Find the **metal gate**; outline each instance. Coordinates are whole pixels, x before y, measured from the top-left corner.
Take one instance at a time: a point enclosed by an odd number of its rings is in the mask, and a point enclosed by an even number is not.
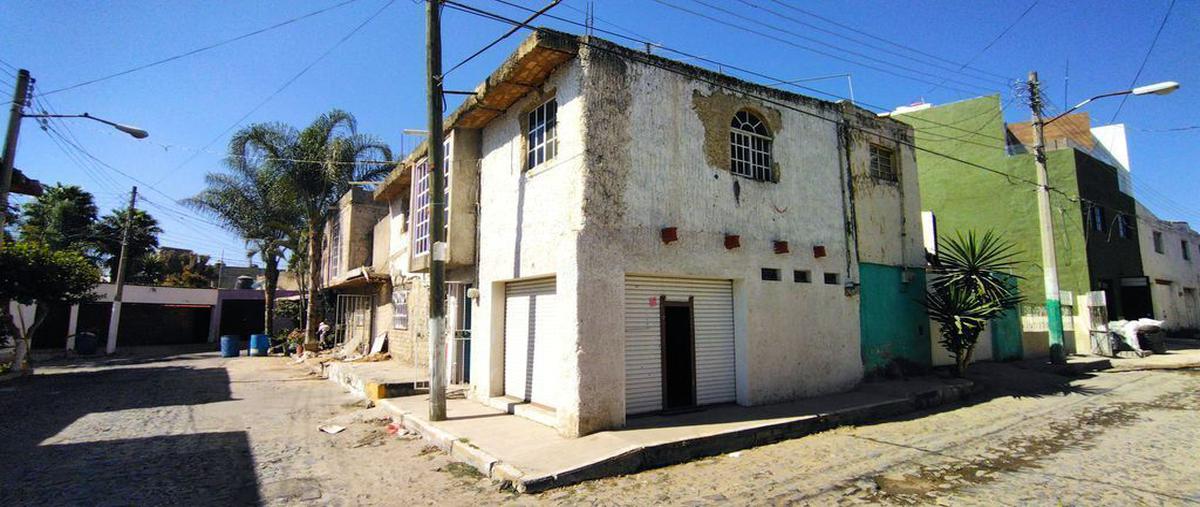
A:
[[[369,351],[373,328],[372,310],[373,311],[373,295],[357,295],[339,294],[336,301],[335,326],[337,345],[341,346],[348,343],[357,343],[354,348],[360,353],[364,354]]]

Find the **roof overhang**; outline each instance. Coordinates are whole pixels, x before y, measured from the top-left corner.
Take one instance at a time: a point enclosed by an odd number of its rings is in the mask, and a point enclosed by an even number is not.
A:
[[[345,274],[333,280],[325,289],[344,289],[360,287],[375,284],[379,284],[390,283],[390,277],[385,274],[375,272],[369,268],[363,267],[351,270]]]
[[[511,55],[486,79],[467,98],[444,122],[446,133],[456,128],[477,129],[482,128],[503,114],[513,105],[532,91],[538,89],[558,67],[576,56],[579,46],[578,37],[569,34],[540,28],[525,39]],[[404,160],[375,190],[374,196],[375,200],[390,200],[409,186],[412,166],[426,155],[427,143],[422,141]]]

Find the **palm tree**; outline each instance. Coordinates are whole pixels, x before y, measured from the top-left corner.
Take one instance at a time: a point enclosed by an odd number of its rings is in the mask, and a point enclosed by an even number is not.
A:
[[[933,276],[926,294],[924,303],[931,318],[938,323],[941,332],[940,345],[955,356],[955,375],[964,376],[979,336],[989,321],[998,318],[1005,312],[1016,307],[1022,300],[1016,288],[1017,276],[1010,274],[1019,262],[1015,260],[1020,254],[1013,245],[990,230],[978,239],[973,231],[964,237],[960,234],[953,238],[940,240],[938,252],[931,269]]]
[[[205,179],[207,187],[195,196],[180,201],[185,205],[216,218],[229,230],[241,236],[247,244],[250,255],[259,255],[264,264],[264,332],[272,336],[279,272],[279,263],[294,243],[300,227],[300,210],[288,197],[280,172],[273,166],[273,161],[244,156],[244,145],[236,141],[252,127],[238,132],[230,145],[230,154],[225,161],[228,171],[223,173],[209,173]]]
[[[302,226],[302,239],[307,248],[305,267],[307,278],[307,309],[306,341],[313,342],[319,321],[317,295],[319,288],[324,226],[333,213],[338,199],[351,188],[350,182],[378,180],[387,175],[394,166],[391,149],[376,137],[358,133],[355,118],[348,112],[335,109],[318,117],[311,125],[299,131],[289,126],[277,123],[253,125],[235,135],[231,141],[230,152],[245,159],[262,160],[278,171],[286,194],[299,207]]]
[[[19,228],[21,239],[40,242],[55,250],[72,250],[83,252],[91,250],[91,239],[92,227],[97,220],[98,210],[92,194],[75,185],[64,185],[60,183],[47,187],[42,195],[22,206],[22,218]]]
[[[159,246],[158,235],[163,232],[156,219],[143,210],[134,209],[126,253],[128,257],[127,266],[130,281],[141,283],[152,283],[156,281],[156,273],[147,272],[150,257]],[[126,223],[126,217],[129,213],[129,209],[114,209],[111,213],[103,217],[95,224],[93,236],[95,248],[104,265],[108,268],[110,278],[115,278],[120,259],[121,245]]]

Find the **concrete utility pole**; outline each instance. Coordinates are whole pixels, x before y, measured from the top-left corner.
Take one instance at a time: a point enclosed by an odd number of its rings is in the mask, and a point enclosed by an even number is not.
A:
[[[1033,115],[1032,122],[1034,133],[1034,157],[1037,170],[1037,192],[1043,269],[1050,354],[1051,364],[1065,364],[1062,315],[1050,201],[1044,141],[1044,120],[1042,114],[1042,104],[1037,72],[1031,71],[1028,79],[1029,95],[1029,104]]]
[[[115,289],[106,345],[106,353],[111,354],[115,353],[121,311],[124,283],[126,275],[127,257],[127,251],[136,203],[137,193],[137,188],[135,185],[132,189],[122,240],[115,283]]]
[[[8,201],[14,167],[16,151],[24,105],[27,99],[30,74],[26,69],[19,69],[11,104],[2,161],[0,165],[0,245],[4,242],[3,231],[7,224],[7,217]]]
[[[429,417],[432,422],[446,419],[445,393],[446,379],[444,364],[445,354],[445,263],[447,255],[445,228],[445,168],[443,164],[443,128],[442,113],[443,89],[441,63],[440,11],[442,6],[442,0],[427,0],[427,43],[428,115],[427,161],[431,181],[430,188],[430,290],[428,331],[430,343],[430,396]]]

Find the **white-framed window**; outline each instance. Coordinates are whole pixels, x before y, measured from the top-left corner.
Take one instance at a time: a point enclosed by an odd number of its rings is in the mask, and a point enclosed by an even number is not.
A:
[[[443,145],[443,167],[442,165],[443,175],[444,192],[443,222],[445,233],[445,238],[449,238],[449,230],[450,204],[451,194],[450,190],[451,172],[451,143],[448,138]]]
[[[870,165],[869,172],[872,177],[881,180],[890,181],[894,182],[898,181],[898,172],[897,163],[894,150],[875,144],[870,144],[869,148],[870,156]]]
[[[430,196],[430,173],[426,159],[422,159],[414,166],[412,174],[411,223],[413,256],[428,254],[430,249],[430,211],[431,207]]]
[[[328,261],[328,271],[330,278],[337,276],[340,272],[341,252],[342,248],[341,221],[340,209],[334,216],[330,223],[330,251]]]
[[[556,134],[557,130],[557,108],[556,99],[553,98],[533,109],[528,114],[528,128],[526,134],[527,157],[526,169],[532,169],[555,157],[557,152]]]
[[[733,174],[761,181],[773,181],[772,166],[772,139],[771,134],[765,123],[757,115],[745,110],[736,113],[731,122],[730,138],[731,162],[730,170]]]

